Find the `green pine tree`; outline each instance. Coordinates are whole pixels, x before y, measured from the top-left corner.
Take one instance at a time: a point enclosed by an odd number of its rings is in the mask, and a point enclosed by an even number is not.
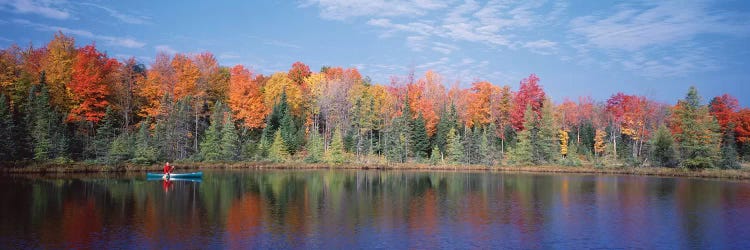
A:
[[[485,128],[480,136],[478,146],[478,153],[479,163],[485,165],[491,166],[494,165],[493,149],[488,137],[490,136]]]
[[[430,156],[430,163],[433,165],[437,165],[441,163],[442,161],[442,154],[436,144],[435,146],[433,146]]]
[[[458,135],[455,128],[451,128],[448,132],[446,137],[447,141],[446,148],[446,159],[448,163],[453,164],[459,164],[462,162],[464,155],[464,151],[460,135]]]
[[[726,131],[725,131],[721,149],[721,160],[719,166],[724,169],[737,169],[741,168],[737,151],[735,135],[734,131],[735,125],[730,122],[727,127]]]
[[[16,151],[18,138],[14,135],[15,133],[15,126],[8,99],[5,94],[0,94],[0,162],[13,160],[16,156]]]
[[[419,159],[427,159],[430,147],[429,140],[426,130],[424,118],[420,111],[418,118],[411,122],[411,132],[412,151],[415,157]]]
[[[313,163],[318,163],[323,161],[324,153],[324,147],[322,138],[317,131],[311,131],[309,139],[308,139],[306,147],[307,151],[307,155],[304,162]]]
[[[706,105],[700,105],[701,99],[695,87],[691,86],[685,99],[678,102],[681,108],[676,109],[676,114],[679,118],[681,122],[682,133],[675,135],[680,143],[680,155],[682,160],[682,166],[693,169],[700,168],[711,168],[716,166],[720,159],[720,148],[721,138],[718,124],[715,118],[711,116]]]
[[[274,138],[273,142],[268,150],[268,160],[275,162],[288,162],[290,157],[287,149],[288,148],[285,144],[281,135],[281,131],[277,130],[274,135]]]
[[[29,115],[31,118],[31,125],[32,127],[30,133],[32,137],[34,160],[41,161],[49,160],[52,156],[53,147],[52,143],[53,128],[55,121],[54,117],[55,115],[49,103],[50,98],[48,90],[45,83],[41,82],[33,91],[29,100],[31,103],[31,111]]]
[[[510,159],[514,164],[521,165],[529,165],[534,164],[534,149],[532,144],[535,140],[535,126],[537,118],[530,105],[527,105],[524,117],[524,129],[518,132],[517,137],[516,135],[517,141],[515,147],[511,150],[510,155]]]
[[[227,161],[233,161],[237,160],[239,153],[239,136],[236,128],[234,124],[230,113],[228,112],[224,119],[224,123],[222,127],[220,143],[221,143],[221,156],[222,160]]]
[[[535,137],[538,139],[531,143],[537,148],[536,152],[540,152],[536,160],[537,164],[544,163],[553,163],[561,158],[558,140],[558,128],[555,124],[554,119],[554,107],[550,99],[545,99],[541,112],[541,119],[539,123],[538,136]]]
[[[120,163],[132,158],[134,154],[135,144],[131,135],[132,134],[125,132],[127,133],[122,133],[116,137],[116,138],[111,144],[108,154],[107,159],[107,163],[111,164],[115,164]]]
[[[148,122],[142,121],[136,137],[135,145],[135,149],[133,157],[131,161],[138,164],[150,164],[156,162],[157,158],[157,152],[156,148],[152,145]]]
[[[279,129],[286,146],[288,147],[288,151],[290,154],[294,154],[299,146],[297,138],[298,132],[294,119],[293,115],[290,110],[288,105],[285,105],[285,108],[282,113],[282,117],[280,123]]]
[[[662,167],[675,167],[678,163],[677,157],[677,152],[674,145],[674,140],[671,133],[667,127],[662,124],[656,131],[651,143],[652,145],[652,153],[654,165]]]
[[[222,134],[223,108],[220,102],[216,102],[218,103],[214,106],[214,111],[211,117],[211,124],[205,133],[203,141],[200,144],[200,153],[203,160],[211,162],[218,161],[222,159],[222,153],[221,144]]]
[[[333,137],[331,139],[331,143],[328,149],[325,153],[325,161],[328,163],[332,163],[337,164],[346,162],[346,153],[344,150],[344,144],[340,129],[334,129]]]
[[[445,147],[447,143],[447,135],[449,130],[456,127],[454,121],[452,121],[453,116],[452,116],[450,111],[446,111],[444,107],[440,114],[440,117],[434,137],[433,145],[436,145],[443,152],[445,152]],[[453,110],[454,110],[453,105],[451,105]]]
[[[104,118],[99,122],[99,126],[96,131],[96,133],[93,144],[93,151],[95,159],[101,162],[109,162],[107,158],[113,142],[117,138],[118,132],[116,120],[116,114],[114,110],[113,111],[109,105],[106,109]]]

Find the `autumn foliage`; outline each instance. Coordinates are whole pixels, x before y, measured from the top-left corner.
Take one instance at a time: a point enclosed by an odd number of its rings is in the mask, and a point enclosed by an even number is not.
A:
[[[575,156],[577,160],[606,155],[608,161],[648,165],[654,146],[654,132],[662,126],[659,142],[674,142],[680,157],[701,156],[691,166],[716,166],[719,143],[740,152],[750,146],[750,109],[741,107],[737,99],[728,93],[714,98],[707,105],[700,100],[696,89],[691,88],[688,96],[673,105],[658,102],[639,94],[617,93],[600,102],[588,97],[552,99],[545,91],[537,74],[530,74],[516,86],[504,85],[480,79],[461,83],[431,70],[392,77],[389,84],[376,83],[353,67],[324,67],[315,71],[302,62],[295,62],[287,69],[266,75],[254,72],[244,65],[223,66],[210,52],[169,54],[159,53],[150,62],[141,62],[133,58],[119,61],[98,50],[94,44],[76,48],[73,37],[58,32],[46,46],[22,48],[14,45],[0,51],[0,96],[7,99],[6,111],[0,110],[21,127],[25,126],[41,135],[27,136],[28,146],[44,155],[84,159],[92,155],[99,157],[111,155],[126,159],[127,152],[107,153],[114,148],[120,150],[131,148],[133,139],[126,137],[137,133],[142,149],[132,158],[153,160],[161,158],[198,159],[207,129],[213,127],[213,139],[223,141],[235,159],[267,160],[269,149],[286,149],[296,160],[299,153],[306,154],[308,140],[313,136],[320,149],[328,151],[332,144],[346,157],[355,157],[365,162],[401,162],[431,160],[459,164],[507,164],[506,152],[515,152],[528,162],[554,163],[564,156]],[[671,148],[660,153],[672,154]],[[69,147],[74,153],[64,154]]]
[[[72,80],[68,86],[73,96],[73,107],[67,119],[72,121],[83,120],[97,123],[104,117],[106,108],[109,103],[107,98],[110,93],[110,89],[109,85],[113,80],[112,75],[119,65],[118,61],[114,59],[109,59],[102,53],[96,50],[95,45],[88,45],[77,50],[75,61],[72,70]]]
[[[265,117],[268,113],[270,109],[265,106],[261,91],[261,87],[257,82],[253,80],[253,76],[249,70],[240,65],[237,65],[231,68],[231,74],[229,86],[228,103],[229,107],[235,114],[235,118],[243,121],[243,124],[249,128],[262,128],[265,124]]]

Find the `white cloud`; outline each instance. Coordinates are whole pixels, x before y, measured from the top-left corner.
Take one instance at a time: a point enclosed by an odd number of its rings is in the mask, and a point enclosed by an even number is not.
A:
[[[371,18],[367,21],[368,25],[382,29],[381,37],[390,37],[397,33],[406,33],[407,37],[416,36],[426,37],[430,39],[441,38],[457,41],[465,41],[483,44],[490,46],[502,46],[513,48],[519,31],[525,31],[541,24],[547,24],[544,18],[546,11],[558,16],[565,10],[566,5],[556,4],[549,8],[544,3],[534,2],[509,3],[502,1],[492,0],[486,3],[479,3],[473,0],[467,0],[458,4],[446,3],[446,9],[451,10],[446,13],[431,13],[425,16],[415,15],[404,15],[392,18],[384,18],[383,15],[370,14]],[[449,53],[450,48],[440,47],[433,50],[443,53]]]
[[[639,4],[625,4],[616,6],[613,12],[603,13],[575,18],[570,23],[571,38],[568,43],[577,53],[575,60],[585,64],[597,64],[604,68],[620,67],[646,77],[674,77],[683,76],[696,72],[712,71],[721,68],[720,60],[708,51],[716,50],[716,36],[743,37],[750,35],[750,23],[747,15],[714,8],[709,1],[661,1],[659,2],[643,2]]]
[[[433,42],[433,45],[432,50],[448,55],[447,54],[453,53],[451,52],[455,51],[460,49],[456,46],[450,44],[439,42]]]
[[[176,54],[177,52],[178,51],[172,48],[172,47],[168,45],[165,45],[161,44],[163,45],[158,45],[154,46],[154,49],[158,52],[163,52],[169,54]]]
[[[267,39],[262,42],[267,45],[275,46],[279,47],[283,47],[297,49],[301,49],[302,47],[298,45],[291,43],[277,40]]]
[[[145,24],[149,23],[149,17],[141,16],[137,16],[125,14],[111,8],[102,5],[91,3],[81,3],[81,5],[94,7],[103,10],[113,17],[125,23],[132,24]]]
[[[49,25],[32,22],[24,19],[14,19],[13,21],[14,23],[24,25],[35,29],[41,31],[50,31],[55,32],[60,31],[64,33],[89,38],[89,39],[102,41],[110,45],[131,48],[141,48],[146,44],[132,38],[124,37],[116,37],[96,34],[86,30],[74,29],[58,26]]]
[[[427,43],[427,38],[423,36],[408,36],[406,39],[406,44],[411,50],[416,51],[421,51],[427,46],[426,41]]]
[[[70,18],[70,12],[61,7],[65,2],[63,1],[48,1],[26,0],[0,0],[0,8],[10,7],[11,11],[24,14],[35,14],[40,15],[47,18],[57,19],[62,20]]]
[[[547,55],[556,53],[557,49],[557,43],[549,40],[541,39],[543,40],[539,40],[527,42],[523,44],[523,47],[529,49],[531,52],[544,55]]]
[[[413,15],[420,16],[424,15],[429,11],[442,9],[448,6],[443,1],[425,0],[396,1],[390,0],[309,0],[302,4],[301,7],[307,7],[317,5],[320,10],[320,16],[325,19],[342,20],[355,17],[370,16],[392,16]]]
[[[725,11],[719,11],[709,10],[709,2],[693,1],[658,1],[649,3],[645,6],[619,5],[615,13],[578,17],[571,22],[571,31],[584,37],[587,43],[594,46],[607,49],[619,49],[635,51],[644,47],[666,45],[677,42],[689,40],[703,34],[738,35],[748,35],[750,31],[750,23],[746,21],[737,21],[736,14]]]

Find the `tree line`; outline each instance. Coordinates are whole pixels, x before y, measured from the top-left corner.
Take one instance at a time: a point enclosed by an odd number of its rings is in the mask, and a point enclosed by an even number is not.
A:
[[[11,163],[85,161],[106,164],[134,163],[147,164],[163,161],[195,161],[218,162],[249,161],[386,164],[391,163],[468,164],[493,165],[542,165],[653,166],[699,168],[739,168],[741,160],[750,156],[750,109],[741,107],[736,98],[726,94],[704,103],[696,88],[690,86],[685,97],[673,105],[657,102],[642,96],[617,93],[601,103],[587,96],[554,104],[534,74],[522,80],[517,91],[485,81],[474,81],[469,88],[460,88],[457,83],[447,88],[440,74],[429,70],[422,76],[392,77],[390,84],[374,84],[354,68],[324,67],[315,73],[302,62],[294,63],[288,71],[263,76],[241,65],[230,67],[220,66],[212,53],[186,54],[158,54],[148,68],[133,58],[122,60],[111,58],[91,44],[77,48],[72,37],[58,32],[45,47],[11,45],[0,52],[0,162]]]

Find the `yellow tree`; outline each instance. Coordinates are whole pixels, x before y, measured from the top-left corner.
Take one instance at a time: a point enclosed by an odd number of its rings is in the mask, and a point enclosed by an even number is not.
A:
[[[558,135],[559,133],[560,147],[560,152],[564,159],[565,157],[566,159],[568,152],[568,144],[569,136],[567,131],[563,130],[559,130]]]
[[[241,65],[236,65],[231,69],[231,73],[229,85],[228,101],[228,105],[234,113],[237,120],[242,120],[244,125],[251,129],[256,128],[261,128],[265,126],[265,118],[269,111],[263,100],[263,97],[260,91],[260,87],[256,82],[252,80],[252,73]]]
[[[600,129],[596,129],[595,136],[595,138],[594,151],[597,156],[601,156],[604,152],[606,148],[605,142],[605,138],[606,134],[603,130]]]
[[[263,88],[264,104],[268,107],[272,107],[275,105],[282,93],[286,92],[288,104],[289,104],[293,114],[298,116],[301,114],[302,100],[302,92],[300,86],[294,83],[291,79],[287,77],[287,73],[283,72],[277,72],[270,77]]]
[[[61,32],[54,34],[54,39],[47,44],[47,52],[44,64],[44,70],[50,93],[50,101],[52,105],[62,108],[66,111],[70,109],[72,105],[72,94],[67,86],[70,82],[72,78],[72,68],[76,54],[75,43],[74,38],[66,36]]]

